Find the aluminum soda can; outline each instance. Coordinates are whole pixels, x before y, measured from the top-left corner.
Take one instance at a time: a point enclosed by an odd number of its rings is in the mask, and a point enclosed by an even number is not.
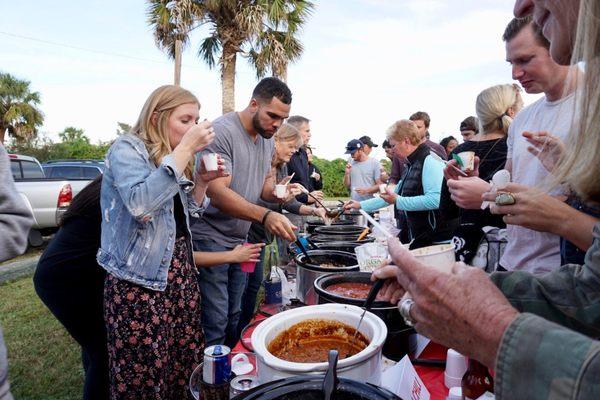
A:
[[[258,377],[254,375],[241,375],[236,377],[231,381],[230,386],[230,399],[238,395],[250,390],[255,387],[259,386]]]
[[[229,347],[222,345],[214,345],[209,347],[205,348],[204,352],[203,375],[203,381],[206,383],[216,385],[222,384],[229,381],[231,373],[231,368],[229,356],[231,350]]]

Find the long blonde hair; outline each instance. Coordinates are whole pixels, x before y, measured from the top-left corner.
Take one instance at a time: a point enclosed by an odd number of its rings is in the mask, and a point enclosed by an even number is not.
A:
[[[512,107],[515,113],[519,112],[523,105],[519,87],[512,84],[502,84],[493,86],[484,90],[477,96],[476,103],[476,111],[480,126],[480,133],[487,133],[497,131],[501,131],[507,134],[513,119],[508,113],[508,109]]]
[[[283,123],[279,128],[275,134],[274,137],[276,145],[277,147],[277,143],[286,142],[294,142],[295,147],[299,148],[303,145],[303,141],[302,136],[300,132],[294,125],[287,123]],[[276,167],[280,167],[283,163],[277,163],[277,152],[274,152],[273,156],[272,165]]]
[[[174,109],[183,104],[195,103],[200,107],[198,99],[190,92],[178,86],[170,85],[164,85],[153,91],[146,101],[137,120],[130,133],[143,140],[149,153],[150,158],[156,166],[160,165],[163,157],[169,154],[173,151],[170,144],[168,133],[168,121]],[[186,167],[184,173],[188,179],[192,179],[194,167],[193,157]],[[152,123],[153,115],[156,115],[156,124]]]
[[[581,61],[585,62],[585,72],[581,80],[582,86],[576,100],[576,111],[578,112],[567,140],[567,149],[566,153],[555,170],[555,184],[565,183],[584,199],[600,203],[600,175],[598,171],[600,167],[600,26],[600,2],[596,0],[582,0],[580,5],[575,45],[571,63],[574,64]]]

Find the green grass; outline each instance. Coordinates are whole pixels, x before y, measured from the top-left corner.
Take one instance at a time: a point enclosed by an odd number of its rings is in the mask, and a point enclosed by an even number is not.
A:
[[[12,393],[16,400],[53,400],[82,399],[83,373],[80,358],[80,348],[38,298],[33,287],[31,276],[18,280],[0,285],[0,323],[3,328],[9,359],[9,375]]]

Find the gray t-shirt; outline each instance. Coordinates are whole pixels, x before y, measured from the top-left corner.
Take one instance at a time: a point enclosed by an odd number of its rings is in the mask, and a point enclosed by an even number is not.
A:
[[[363,195],[356,193],[355,189],[372,187],[380,177],[380,162],[373,158],[368,158],[366,161],[358,162],[351,160],[352,167],[350,171],[351,197],[353,200],[360,201],[366,200],[372,198],[373,194]]]
[[[549,174],[540,161],[527,150],[529,144],[522,135],[523,131],[535,132],[546,131],[566,141],[571,128],[575,107],[576,94],[572,94],[556,101],[550,102],[544,97],[519,112],[509,128],[507,142],[508,152],[507,157],[512,163],[512,182],[533,187],[542,187]],[[508,241],[499,264],[508,270],[523,270],[537,274],[545,273],[560,267],[560,257],[559,236],[546,232],[540,232],[516,225],[507,225],[507,233]],[[551,194],[559,194],[562,192],[554,190]]]
[[[256,204],[260,198],[265,179],[269,172],[274,149],[274,143],[272,139],[267,140],[258,135],[255,143],[244,128],[236,112],[231,112],[220,117],[212,123],[216,134],[215,141],[203,152],[214,152],[219,154],[223,160],[227,170],[231,175],[230,189],[251,203]],[[194,240],[203,240],[210,239],[221,245],[232,248],[245,241],[251,222],[232,217],[222,212],[211,204],[200,219],[191,228]]]

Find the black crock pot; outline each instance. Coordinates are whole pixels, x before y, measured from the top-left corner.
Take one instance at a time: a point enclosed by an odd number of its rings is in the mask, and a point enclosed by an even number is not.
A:
[[[388,302],[379,301],[375,301],[370,311],[382,319],[385,323],[388,329],[388,334],[383,349],[384,356],[395,361],[399,361],[403,357],[409,352],[409,338],[411,334],[415,333],[414,329],[406,325],[396,306]],[[363,307],[365,300],[343,297],[326,291],[329,286],[337,283],[348,282],[371,283],[370,278],[371,274],[367,272],[350,272],[342,274],[333,273],[320,276],[313,282],[318,304],[331,303],[348,304]]]
[[[348,242],[336,241],[334,242],[327,242],[315,243],[318,249],[323,250],[333,250],[347,252],[355,255],[355,248],[363,244],[362,243],[354,242]]]
[[[320,243],[329,242],[352,242],[362,244],[374,242],[376,238],[370,237],[366,237],[358,241],[359,234],[355,235],[332,235],[318,234],[314,234],[309,237],[309,239],[316,244]]]
[[[332,225],[328,226],[320,226],[315,228],[314,232],[317,234],[335,236],[339,235],[346,236],[350,236],[355,235],[355,240],[362,233],[365,228],[357,225]]]
[[[310,220],[306,222],[306,232],[309,234],[313,234],[316,228],[318,227],[325,226],[325,224],[322,220],[318,219],[320,220]],[[331,224],[335,226],[340,225],[352,225],[355,223],[351,220],[337,220]]]
[[[324,375],[308,375],[279,380],[264,384],[233,398],[237,400],[320,400],[324,399],[323,388]],[[402,400],[393,393],[383,388],[368,383],[364,383],[344,378],[338,378],[338,382],[332,396],[333,399],[340,400],[361,400],[365,399],[374,400]]]

